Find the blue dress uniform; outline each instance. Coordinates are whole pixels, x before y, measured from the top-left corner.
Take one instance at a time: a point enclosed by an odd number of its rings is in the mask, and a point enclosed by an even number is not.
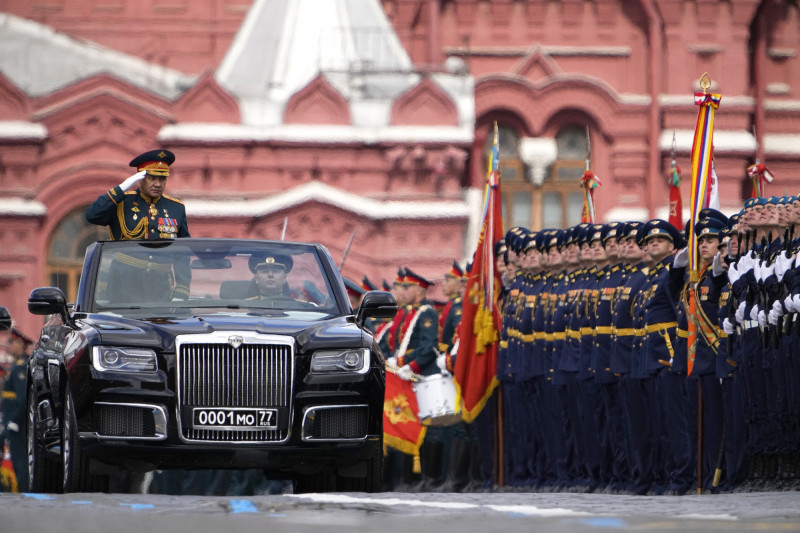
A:
[[[602,469],[602,450],[597,444],[598,436],[604,434],[603,426],[606,422],[602,417],[600,390],[594,379],[593,354],[596,320],[596,311],[600,296],[600,279],[604,272],[591,265],[587,271],[587,276],[583,289],[584,293],[584,314],[580,326],[580,367],[578,373],[578,400],[579,406],[581,439],[584,445],[584,451],[582,455],[586,484],[590,490],[594,490],[604,481]],[[603,225],[595,224],[587,232],[586,242],[590,243],[601,240]]]
[[[580,489],[588,486],[590,474],[585,468],[587,448],[593,445],[593,441],[585,442],[586,433],[583,429],[579,397],[578,379],[581,368],[582,328],[584,323],[588,324],[589,314],[587,285],[589,281],[589,272],[587,268],[580,268],[572,274],[572,283],[567,295],[567,300],[564,312],[565,320],[565,342],[559,363],[559,369],[563,375],[563,386],[560,390],[561,402],[564,408],[566,423],[564,428],[565,436],[565,453],[568,469],[567,475],[569,485]],[[573,229],[573,238],[579,248],[588,246],[588,233],[592,226],[588,224],[580,224]]]
[[[157,198],[151,198],[141,192],[139,188],[126,192],[117,186],[98,197],[87,209],[85,214],[87,221],[93,224],[108,226],[110,240],[151,240],[172,239],[178,237],[190,237],[184,204],[179,200],[163,194]],[[133,256],[119,254],[110,269],[110,301],[148,301],[174,297],[188,298],[191,273],[190,264],[156,265],[144,254]],[[175,156],[167,150],[153,150],[135,157],[129,165],[150,175],[165,177],[169,175],[169,166],[174,162]],[[136,292],[143,290],[146,294]]]
[[[712,489],[714,473],[721,444],[723,418],[722,389],[716,374],[716,360],[724,353],[721,347],[721,331],[718,325],[719,305],[722,290],[727,284],[727,277],[722,269],[715,273],[711,264],[704,266],[693,292],[688,285],[679,288],[684,311],[688,314],[692,307],[695,309],[694,317],[689,316],[689,320],[693,323],[696,333],[696,341],[694,347],[688,346],[689,352],[695,351],[689,384],[699,386],[702,402],[698,407],[697,416],[702,416],[702,485],[704,489]],[[708,238],[719,239],[720,233],[726,226],[726,219],[708,216],[696,222],[694,230],[699,241]],[[686,267],[673,269],[671,275],[685,279]],[[696,404],[697,390],[689,386],[690,404]]]
[[[568,293],[572,279],[565,269],[552,275],[553,282],[549,290],[550,297],[545,320],[544,376],[542,380],[541,397],[543,428],[546,453],[542,456],[545,463],[541,465],[544,485],[548,487],[564,487],[569,481],[566,448],[566,436],[565,429],[567,425],[562,397],[564,384],[564,375],[559,369],[561,357],[566,337],[565,329],[566,325],[565,314]],[[568,244],[572,243],[572,228],[565,230],[558,230],[555,235],[555,241],[550,240],[547,247],[557,246],[561,252]]]
[[[506,299],[503,315],[503,331],[500,338],[507,342],[498,353],[498,379],[502,387],[503,401],[503,449],[505,480],[508,485],[521,487],[530,485],[531,481],[527,436],[531,430],[526,421],[530,413],[526,403],[527,397],[524,381],[529,379],[530,365],[522,348],[521,317],[525,309],[527,280],[521,269],[518,267]],[[521,254],[533,236],[525,228],[515,228],[507,232],[505,239],[508,247],[516,255]]]
[[[613,311],[619,287],[622,283],[623,269],[621,264],[610,264],[603,268],[598,284],[598,291],[592,351],[592,366],[594,370],[594,380],[598,390],[598,404],[601,410],[599,442],[601,455],[601,463],[600,470],[603,483],[618,491],[625,490],[629,474],[625,422],[620,401],[619,378],[611,369],[611,358],[614,340],[613,325]],[[601,241],[604,247],[609,239],[621,239],[623,226],[618,221],[604,225],[601,235]]]
[[[652,400],[652,410],[647,414],[652,426],[650,449],[654,455],[650,465],[664,465],[664,478],[655,480],[652,490],[659,492],[686,493],[691,487],[691,446],[684,433],[686,423],[683,408],[686,404],[685,377],[676,372],[670,372],[667,368],[679,362],[675,360],[677,341],[677,309],[669,289],[669,274],[672,263],[672,255],[667,255],[650,270],[650,278],[644,303],[644,336],[642,348],[641,372],[645,377],[642,384],[645,388],[645,394]],[[682,245],[682,237],[679,231],[666,221],[655,219],[647,222],[643,228],[643,237],[645,241],[656,236],[665,237],[675,244]]]
[[[610,363],[611,372],[619,376],[620,382],[619,388],[622,417],[625,422],[624,431],[625,452],[628,459],[628,481],[620,490],[637,494],[644,494],[650,489],[652,473],[649,469],[643,471],[642,456],[650,452],[643,447],[641,428],[647,425],[645,407],[648,401],[642,394],[639,380],[632,378],[632,367],[634,356],[634,347],[639,337],[635,333],[640,326],[636,318],[642,314],[637,306],[637,297],[646,285],[649,270],[644,262],[633,265],[626,265],[623,269],[622,281],[617,294],[612,315],[614,340]],[[623,230],[623,240],[636,239],[638,230],[642,224],[638,222],[629,222]],[[639,305],[642,298],[638,298]]]

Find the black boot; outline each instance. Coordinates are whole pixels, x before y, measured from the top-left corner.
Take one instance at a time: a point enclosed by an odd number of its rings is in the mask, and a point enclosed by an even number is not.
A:
[[[479,447],[477,443],[471,442],[469,448],[469,460],[468,465],[469,480],[467,484],[463,489],[462,492],[485,492],[491,487],[487,487],[487,481],[483,474],[481,467],[481,459]]]
[[[397,492],[415,492],[421,482],[421,477],[419,473],[414,471],[415,456],[402,453],[401,474],[400,482],[396,486],[394,490]]]
[[[470,454],[471,444],[469,440],[464,438],[455,438],[452,443],[449,466],[447,478],[441,486],[437,490],[437,492],[462,492],[466,487],[469,482],[470,462]]]

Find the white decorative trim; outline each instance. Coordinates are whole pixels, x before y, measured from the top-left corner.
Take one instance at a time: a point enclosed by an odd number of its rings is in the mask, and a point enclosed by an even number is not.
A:
[[[425,311],[431,308],[428,304],[424,304],[419,307],[407,329],[400,346],[399,346],[394,355],[399,359],[402,356],[404,356],[412,334],[420,315]]]
[[[648,210],[645,208],[631,208],[615,207],[605,213],[604,220],[607,222],[624,221],[622,222],[635,221],[644,221],[648,220]]]
[[[776,95],[789,94],[790,92],[790,85],[786,83],[769,83],[766,88],[766,92],[769,94],[778,94]]]
[[[20,198],[4,198],[0,200],[0,215],[36,216],[41,216],[47,214],[47,209],[45,205],[36,200],[31,200]]]
[[[714,152],[719,154],[728,153],[739,153],[743,152],[752,153],[756,150],[756,141],[752,133],[742,130],[737,131],[715,130],[713,142],[714,146]],[[662,130],[659,139],[659,147],[662,153],[671,153],[672,148],[673,132],[675,133],[676,148],[679,153],[690,153],[694,140],[694,130]]]
[[[632,52],[631,46],[565,46],[554,45],[550,46],[538,46],[544,56],[576,57],[629,57]],[[500,57],[524,57],[530,53],[532,47],[523,47],[515,46],[505,47],[501,46],[495,47],[466,47],[444,47],[444,55],[449,56],[455,56],[466,57],[477,56]]]
[[[764,106],[767,111],[800,111],[800,100],[793,99],[793,100],[765,99]]]
[[[765,134],[763,137],[764,150],[766,154],[775,154],[795,156],[800,156],[800,134]]]
[[[693,94],[688,93],[686,94],[660,94],[658,98],[659,105],[663,107],[695,107]],[[755,105],[756,99],[749,96],[736,96],[722,95],[721,106],[751,106]]]
[[[327,125],[308,125],[254,126],[231,124],[205,123],[181,123],[163,126],[158,135],[160,141],[200,141],[219,142],[242,141],[273,141],[328,144],[346,143],[376,144],[383,141],[412,143],[425,142],[460,143],[471,144],[474,138],[473,127],[437,126],[408,126],[366,127]]]
[[[433,201],[427,202],[379,201],[336,188],[320,182],[310,182],[285,192],[258,200],[222,200],[184,199],[187,212],[193,216],[214,217],[256,217],[263,216],[288,208],[314,201],[333,206],[374,220],[391,219],[468,219],[471,213],[465,201]]]
[[[776,59],[780,59],[793,58],[797,56],[797,50],[793,48],[777,48],[771,47],[767,49],[767,55],[772,58]]]
[[[40,124],[24,121],[0,121],[0,139],[12,139],[17,140],[26,139],[45,140],[48,135],[48,131],[46,127]]]

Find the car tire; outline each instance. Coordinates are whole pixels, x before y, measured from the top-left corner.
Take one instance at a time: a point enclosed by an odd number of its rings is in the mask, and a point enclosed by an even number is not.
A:
[[[76,418],[71,394],[67,391],[64,396],[63,407],[63,415],[61,423],[61,461],[63,480],[63,493],[80,492],[102,492],[107,490],[108,482],[108,476],[92,475],[90,471],[89,459],[82,454]]]
[[[60,471],[58,463],[47,456],[47,453],[41,440],[39,431],[41,423],[39,416],[34,390],[30,386],[27,397],[27,416],[26,423],[29,490],[34,493],[53,493],[58,492],[61,485]]]
[[[365,461],[366,465],[366,477],[349,477],[337,476],[336,481],[336,490],[339,492],[359,492],[374,493],[381,492],[383,485],[383,456],[381,449],[375,453]]]

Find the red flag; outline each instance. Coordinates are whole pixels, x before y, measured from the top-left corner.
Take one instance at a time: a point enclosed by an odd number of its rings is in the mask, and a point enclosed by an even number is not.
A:
[[[0,488],[4,489],[4,491],[14,493],[18,492],[18,483],[11,459],[10,451],[8,443],[4,442],[2,458],[2,462],[0,464]]]
[[[390,446],[404,453],[414,456],[414,471],[420,473],[419,451],[426,432],[426,427],[421,424],[418,415],[419,409],[416,396],[412,388],[411,382],[403,380],[387,368],[383,417],[384,446]]]
[[[673,158],[671,171],[667,179],[669,184],[670,194],[669,222],[680,231],[683,231],[684,224],[682,218],[682,198],[680,189],[681,181],[680,169]]]
[[[496,303],[501,282],[499,273],[495,268],[494,243],[503,236],[503,226],[498,166],[499,152],[497,125],[495,124],[494,138],[484,199],[484,208],[480,234],[471,271],[469,272],[465,297],[462,304],[462,318],[459,335],[460,340],[456,358],[454,377],[457,393],[456,404],[466,422],[472,422],[482,410],[497,384],[497,359],[498,333],[500,329],[500,313]]]

